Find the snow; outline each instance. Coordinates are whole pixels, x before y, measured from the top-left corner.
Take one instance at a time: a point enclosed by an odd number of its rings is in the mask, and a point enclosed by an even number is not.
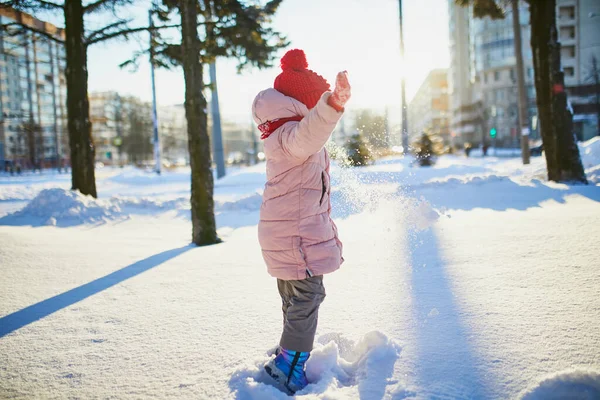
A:
[[[588,181],[595,183],[600,183],[600,173],[598,172],[598,168],[600,165],[600,136],[597,136],[581,144],[580,145],[580,153],[582,158],[582,162],[588,176]]]
[[[303,390],[296,393],[296,397],[311,399],[354,398],[382,398],[385,394],[385,387],[391,383],[387,380],[392,376],[394,365],[401,353],[401,347],[394,341],[379,331],[372,331],[364,335],[357,343],[339,334],[323,335],[317,339],[317,343],[307,363],[306,372],[308,380],[312,383]],[[277,388],[270,385],[268,376],[261,367],[265,362],[264,357],[258,359],[252,364],[235,372],[230,381],[229,385],[239,398],[254,399],[286,399],[290,397],[282,392]]]
[[[332,165],[332,211],[344,245],[346,262],[341,269],[323,279],[328,295],[320,310],[315,348],[306,366],[310,385],[294,397],[302,399],[525,398],[600,398],[600,275],[597,242],[600,232],[599,140],[593,139],[580,146],[590,185],[570,185],[545,182],[543,157],[532,157],[532,164],[524,167],[519,159],[442,156],[432,168],[411,167],[411,160],[391,157],[368,167],[350,169]],[[280,300],[274,280],[266,273],[257,238],[258,214],[265,177],[264,164],[231,171],[215,184],[215,208],[222,244],[199,248],[189,245],[189,169],[168,171],[159,176],[130,168],[97,170],[99,200],[71,192],[69,175],[47,173],[0,179],[0,398],[105,398],[289,399],[273,386],[262,370],[278,342],[281,326]]]
[[[85,196],[78,192],[57,188],[52,189],[44,189],[21,210],[14,213],[3,219],[5,223],[19,224],[23,222],[34,225],[55,225],[67,226],[88,223],[100,223],[119,218],[121,215],[121,209],[117,206],[101,200],[97,200],[90,196]]]
[[[526,391],[523,395],[523,400],[555,400],[568,398],[587,399],[596,399],[600,398],[600,376],[597,372],[585,370],[568,370],[570,371],[561,372],[544,379],[532,388]]]

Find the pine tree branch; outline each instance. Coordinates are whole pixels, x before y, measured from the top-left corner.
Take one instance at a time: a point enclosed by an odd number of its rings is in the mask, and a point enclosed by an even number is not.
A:
[[[86,40],[85,38],[86,43],[89,43],[94,40],[94,38],[99,36],[101,35],[105,35],[108,30],[114,29],[120,26],[121,25],[126,25],[132,21],[132,19],[128,19],[130,20],[121,20],[108,25],[102,28],[92,32],[87,35]]]
[[[111,3],[115,3],[115,0],[98,0],[96,1],[91,3],[85,6],[84,7],[84,13],[92,13],[104,7],[104,6],[111,5]]]
[[[136,33],[147,31],[150,32],[155,32],[164,29],[172,28],[176,28],[180,26],[180,24],[174,24],[170,25],[166,25],[155,27],[141,27],[126,29],[120,31],[107,34],[98,37],[87,41],[86,44],[87,46],[101,42],[121,37],[126,37],[131,34]]]
[[[64,6],[50,1],[42,0],[12,0],[8,1],[5,1],[0,4],[0,8],[13,8],[19,10],[37,10],[41,9],[46,10],[51,10],[64,9]]]
[[[62,9],[65,7],[64,6],[59,4],[44,0],[34,0],[38,3],[43,7],[46,9]]]
[[[0,25],[1,30],[5,31],[11,36],[16,36],[25,33],[26,31],[30,31],[36,33],[45,37],[57,43],[64,44],[64,40],[57,37],[49,33],[42,30],[37,29],[22,23],[16,22]],[[12,32],[8,32],[7,28],[12,26],[16,26],[21,29]]]

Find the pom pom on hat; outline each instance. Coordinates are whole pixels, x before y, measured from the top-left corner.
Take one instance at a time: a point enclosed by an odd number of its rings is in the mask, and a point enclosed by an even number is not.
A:
[[[330,85],[323,77],[308,69],[308,64],[304,51],[299,49],[291,49],[282,58],[280,63],[282,71],[276,78],[274,82],[274,88],[285,95],[296,99],[304,104],[310,109],[316,105],[322,94],[330,89]]]
[[[308,69],[308,63],[304,51],[299,49],[294,49],[287,52],[282,58],[280,62],[282,70],[297,70],[299,71]]]

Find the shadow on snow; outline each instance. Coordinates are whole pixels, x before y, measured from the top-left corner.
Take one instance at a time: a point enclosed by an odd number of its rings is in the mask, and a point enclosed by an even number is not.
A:
[[[0,318],[0,338],[5,336],[27,325],[39,320],[120,283],[158,266],[196,247],[189,245],[184,247],[169,250],[146,258],[98,279],[70,290]]]

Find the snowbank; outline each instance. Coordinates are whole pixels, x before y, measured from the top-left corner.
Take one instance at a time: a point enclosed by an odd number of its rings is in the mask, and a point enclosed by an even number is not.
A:
[[[143,197],[142,198],[128,197],[115,196],[110,199],[111,203],[123,209],[130,209],[145,210],[149,212],[172,210],[178,210],[188,208],[189,210],[189,198],[181,197],[169,200],[162,200]]]
[[[86,196],[74,191],[56,188],[52,189],[44,189],[22,209],[4,218],[10,221],[34,226],[39,225],[70,226],[88,223],[99,223],[123,218],[124,216],[120,208],[116,205],[108,201],[98,200],[90,196]]]
[[[157,214],[169,211],[177,211],[180,216],[189,216],[190,204],[189,197],[180,197],[164,200],[145,197],[131,197],[115,196],[106,200],[85,196],[78,192],[64,189],[55,188],[43,190],[21,210],[8,215],[0,220],[0,224],[15,225],[30,225],[35,226],[48,225],[64,227],[90,223],[94,224],[114,220],[122,220],[137,214]],[[262,195],[257,192],[232,201],[215,202],[215,212],[220,213],[254,212],[259,210],[262,203]]]
[[[107,181],[120,184],[138,186],[151,184],[155,185],[157,184],[181,182],[189,183],[191,173],[189,168],[183,168],[172,171],[164,171],[161,175],[157,175],[155,172],[132,167],[126,167],[107,179]]]
[[[595,167],[600,165],[600,136],[597,136],[585,142],[579,144],[582,161],[584,168],[588,168]]]
[[[490,183],[496,183],[509,180],[510,178],[506,176],[500,176],[491,174],[489,175],[474,175],[454,176],[452,175],[444,177],[432,179],[418,186],[420,188],[440,188],[444,186],[473,185],[478,185],[478,186]]]
[[[586,169],[586,176],[589,182],[597,184],[600,184],[600,165],[590,168]]]
[[[396,381],[390,380],[396,362],[400,355],[401,349],[397,343],[381,332],[373,331],[365,335],[356,343],[338,333],[320,336],[306,366],[307,377],[310,383],[305,389],[296,393],[296,398],[317,399],[359,398],[367,400],[372,399],[381,399],[386,395],[396,394],[404,391]],[[274,382],[263,370],[263,365],[269,360],[266,356],[235,372],[229,382],[232,393],[237,400],[266,399],[289,399],[289,396],[273,386]]]
[[[534,386],[525,391],[521,396],[522,400],[547,400],[576,399],[587,400],[600,399],[600,373],[589,370],[568,370],[570,371],[559,372],[544,379]]]
[[[31,200],[39,190],[34,189],[30,186],[14,186],[10,187],[8,186],[4,186],[0,188],[0,201],[20,201]]]

